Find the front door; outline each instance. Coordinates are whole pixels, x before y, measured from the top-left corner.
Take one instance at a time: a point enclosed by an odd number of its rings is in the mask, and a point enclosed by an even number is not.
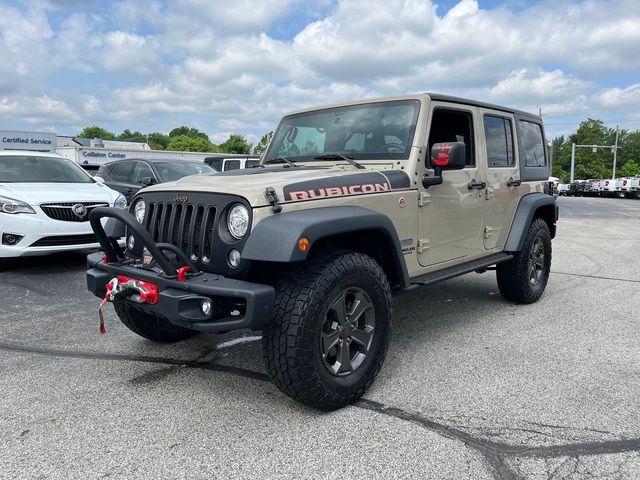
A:
[[[481,109],[483,132],[483,142],[487,159],[486,180],[486,194],[485,225],[483,233],[484,247],[488,250],[504,246],[513,217],[521,195],[521,187],[515,142],[515,122],[513,116],[504,112]]]
[[[428,142],[427,159],[433,144],[445,142],[464,142],[466,146],[466,167],[461,170],[443,171],[443,183],[420,191],[419,199],[419,236],[417,249],[419,262],[423,267],[456,260],[463,261],[466,257],[470,257],[482,249],[481,238],[484,216],[484,190],[482,186],[482,171],[478,161],[479,156],[476,148],[479,133],[474,127],[474,117],[479,110],[475,107],[459,105],[454,108],[449,105],[433,101]]]

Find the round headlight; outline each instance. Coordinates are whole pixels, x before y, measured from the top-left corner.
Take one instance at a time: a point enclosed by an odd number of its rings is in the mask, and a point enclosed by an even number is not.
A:
[[[146,207],[145,203],[142,199],[135,204],[134,211],[135,216],[136,220],[140,223],[144,222]]]
[[[229,231],[234,238],[241,239],[246,233],[249,226],[249,213],[246,207],[240,204],[237,204],[229,210],[227,221]]]

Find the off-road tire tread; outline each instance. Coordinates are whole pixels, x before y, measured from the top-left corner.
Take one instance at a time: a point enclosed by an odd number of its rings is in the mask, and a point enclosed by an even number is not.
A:
[[[114,302],[114,309],[123,324],[133,332],[147,339],[158,342],[165,343],[173,343],[190,338],[198,334],[198,331],[183,328],[175,325],[166,320],[133,308],[128,302],[123,300]]]
[[[310,368],[305,365],[313,359],[313,353],[299,345],[301,336],[305,334],[305,320],[321,314],[320,310],[324,302],[333,282],[343,277],[347,272],[362,269],[371,274],[382,287],[389,318],[392,313],[392,300],[389,283],[384,272],[375,260],[364,254],[347,251],[337,251],[327,255],[309,260],[303,266],[290,270],[277,284],[274,311],[274,318],[264,330],[263,341],[263,356],[265,365],[269,375],[277,387],[285,394],[298,401],[315,408],[325,410],[333,410],[353,403],[359,399],[374,381],[384,361],[389,342],[389,335],[376,358],[372,373],[362,387],[348,395],[335,393],[324,387],[319,376],[309,374]]]
[[[528,276],[529,256],[532,243],[538,232],[543,231],[544,236],[543,241],[549,245],[549,250],[544,254],[548,256],[548,262],[551,263],[551,237],[547,223],[542,218],[536,217],[532,222],[527,233],[522,250],[514,253],[514,258],[509,261],[498,264],[496,270],[499,290],[503,298],[510,301],[526,304],[532,303],[538,300],[544,291],[544,287],[539,291],[534,291],[531,287]],[[545,280],[545,288],[549,274]]]

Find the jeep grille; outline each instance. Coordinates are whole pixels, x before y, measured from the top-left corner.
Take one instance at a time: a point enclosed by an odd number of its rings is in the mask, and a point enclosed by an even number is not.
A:
[[[171,202],[148,202],[145,218],[145,227],[157,243],[169,243],[177,247],[195,262],[208,263],[212,257],[214,224],[216,216],[216,207],[190,204],[183,204]]]

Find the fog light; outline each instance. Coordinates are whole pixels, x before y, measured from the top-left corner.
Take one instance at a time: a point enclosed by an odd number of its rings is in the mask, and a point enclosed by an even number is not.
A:
[[[19,235],[15,234],[6,233],[2,235],[2,244],[5,245],[11,245],[9,246],[16,245],[23,237],[23,235]]]
[[[135,245],[135,239],[133,235],[129,235],[127,242],[127,248],[131,251],[134,249]]]
[[[236,268],[240,265],[241,256],[239,251],[235,249],[233,249],[229,252],[228,257],[228,263],[232,268]]]
[[[212,308],[212,303],[210,299],[203,299],[201,302],[200,307],[201,313],[207,317],[209,317],[210,316]]]

